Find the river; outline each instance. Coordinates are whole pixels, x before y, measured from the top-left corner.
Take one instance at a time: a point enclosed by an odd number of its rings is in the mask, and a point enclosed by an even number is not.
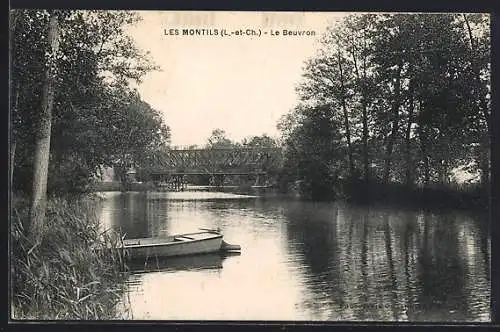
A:
[[[487,217],[458,211],[429,211],[378,206],[359,206],[343,203],[305,202],[291,199],[265,198],[221,193],[189,192],[105,193],[101,215],[102,225],[122,231],[129,238],[154,236],[195,231],[201,228],[220,228],[227,242],[242,245],[241,254],[227,256],[213,255],[173,258],[163,262],[148,262],[144,269],[151,272],[131,274],[123,301],[129,305],[129,318],[143,320],[249,320],[392,321],[473,322],[490,320],[490,240]]]

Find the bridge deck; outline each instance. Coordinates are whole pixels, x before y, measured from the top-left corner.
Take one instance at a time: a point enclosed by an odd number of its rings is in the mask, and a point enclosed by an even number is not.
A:
[[[235,172],[238,173],[246,173],[246,172],[260,169],[279,168],[282,160],[282,153],[280,149],[276,148],[232,148],[228,149],[207,149],[185,150],[170,150],[158,153],[148,158],[149,167],[174,171],[180,169],[185,170],[189,170],[193,173],[200,171],[208,171],[212,172],[217,171],[222,173],[227,171],[227,167],[237,170],[244,170],[244,172]]]

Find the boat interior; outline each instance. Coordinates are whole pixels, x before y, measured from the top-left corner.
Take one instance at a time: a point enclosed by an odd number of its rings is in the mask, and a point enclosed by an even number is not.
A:
[[[197,233],[192,233],[182,234],[164,237],[141,238],[137,239],[126,239],[123,241],[125,246],[144,245],[150,245],[166,243],[185,242],[209,239],[213,238],[222,237],[222,235],[216,233],[210,232],[199,232]]]

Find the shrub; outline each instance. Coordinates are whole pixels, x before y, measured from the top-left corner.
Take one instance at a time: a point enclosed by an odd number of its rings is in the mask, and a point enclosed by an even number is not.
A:
[[[11,259],[11,306],[13,319],[115,319],[120,313],[115,309],[123,294],[126,275],[123,271],[123,257],[120,250],[114,249],[120,238],[110,232],[102,232],[99,224],[97,212],[98,202],[94,198],[80,198],[66,199],[52,198],[48,201],[42,241],[38,246],[33,246],[24,234],[23,222],[28,217],[29,205],[26,199],[15,198],[12,203],[10,255]]]

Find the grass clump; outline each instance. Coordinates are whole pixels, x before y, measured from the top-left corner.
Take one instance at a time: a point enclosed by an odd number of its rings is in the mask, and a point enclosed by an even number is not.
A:
[[[126,275],[123,271],[123,256],[120,250],[114,249],[120,238],[112,233],[101,231],[98,218],[98,200],[89,197],[68,199],[52,198],[48,200],[42,240],[39,245],[34,246],[24,234],[23,223],[29,215],[29,205],[26,199],[17,197],[12,200],[10,255],[11,259],[11,318],[16,319],[41,319],[87,320],[120,318],[120,313],[116,308],[124,293]]]

